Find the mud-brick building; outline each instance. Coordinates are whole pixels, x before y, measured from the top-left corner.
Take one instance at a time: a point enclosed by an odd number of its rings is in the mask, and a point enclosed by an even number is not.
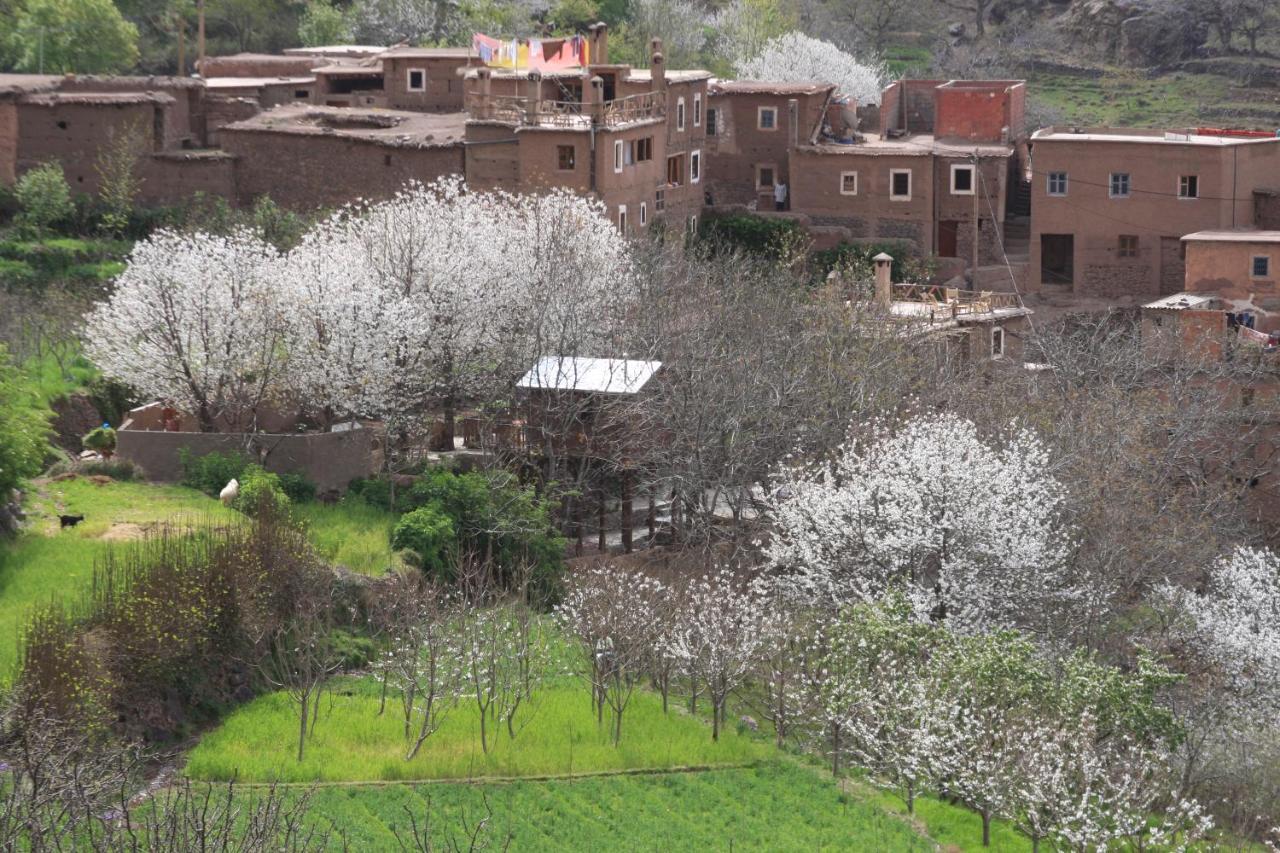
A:
[[[563,187],[599,198],[622,231],[643,230],[659,219],[694,227],[702,209],[706,166],[706,116],[708,71],[667,71],[657,41],[647,71],[608,63],[606,28],[600,25],[593,29],[592,63],[588,68],[541,73],[482,68],[467,71],[466,114],[466,179],[469,186],[527,192]]]
[[[1254,191],[1272,189],[1280,183],[1280,139],[1273,134],[1203,128],[1180,131],[1050,127],[1035,132],[1030,139],[1031,205],[1030,283],[1033,288],[1106,298],[1151,298],[1184,290],[1183,236],[1191,233],[1255,227],[1259,210],[1267,211],[1266,196]]]
[[[378,55],[383,74],[383,88],[387,107],[391,109],[431,112],[461,112],[464,108],[464,73],[467,68],[479,65],[480,61],[468,48],[416,48],[404,47],[392,49]]]
[[[234,201],[245,206],[265,194],[282,205],[306,209],[321,206],[337,206],[359,199],[389,198],[410,181],[428,182],[442,176],[464,173],[464,117],[462,113],[440,114],[315,106],[279,107],[221,129],[222,146],[236,161]]]

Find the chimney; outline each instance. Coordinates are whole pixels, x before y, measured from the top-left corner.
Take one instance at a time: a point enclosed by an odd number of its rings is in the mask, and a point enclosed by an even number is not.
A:
[[[526,119],[529,124],[537,124],[538,106],[541,95],[541,74],[537,70],[528,72],[526,86]]]
[[[593,76],[590,80],[589,91],[590,115],[593,126],[601,126],[605,123],[604,82],[600,76]]]
[[[892,288],[891,283],[891,273],[893,257],[882,251],[873,258],[875,265],[875,284],[874,305],[880,310],[887,312],[890,308]]]
[[[492,73],[490,68],[479,68],[477,72],[479,103],[479,115],[486,117],[490,117],[492,113],[491,108],[491,83]]]
[[[665,67],[665,60],[661,50],[656,50],[652,53],[650,64],[651,80],[653,91],[658,92],[664,92],[666,88]],[[656,39],[654,40],[660,48],[660,40]]]
[[[602,21],[588,27],[588,32],[590,36],[589,59],[591,64],[608,65],[608,25]]]

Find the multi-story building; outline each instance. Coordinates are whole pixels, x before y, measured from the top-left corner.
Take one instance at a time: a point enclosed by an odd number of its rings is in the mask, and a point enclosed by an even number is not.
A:
[[[594,60],[588,68],[544,73],[482,68],[467,72],[466,179],[469,186],[534,192],[563,186],[599,198],[622,230],[644,229],[658,219],[694,226],[703,206],[706,142],[707,71],[666,71],[660,43],[655,40],[649,70],[609,64],[604,26],[597,25],[592,52]]]
[[[1181,132],[1103,128],[1049,128],[1036,131],[1030,139],[1031,207],[1030,287],[1103,298],[1151,297],[1176,293],[1184,289],[1185,268],[1182,236],[1195,232],[1252,227],[1266,203],[1254,191],[1276,186],[1280,165],[1280,138],[1268,133],[1198,129]]]

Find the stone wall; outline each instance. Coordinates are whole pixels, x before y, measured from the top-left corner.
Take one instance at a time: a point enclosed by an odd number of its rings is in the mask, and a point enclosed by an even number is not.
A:
[[[345,490],[352,479],[372,475],[376,470],[371,430],[361,428],[343,432],[278,435],[268,434],[209,433],[121,430],[117,432],[117,456],[139,465],[150,480],[177,481],[181,478],[180,451],[184,449],[196,457],[213,452],[240,452],[257,461],[269,471],[277,473],[300,473],[315,483],[320,491]]]
[[[1153,297],[1158,295],[1157,288],[1152,285],[1154,280],[1151,265],[1140,260],[1130,263],[1117,262],[1109,263],[1089,263],[1076,273],[1075,291],[1083,295],[1114,299],[1132,296]]]

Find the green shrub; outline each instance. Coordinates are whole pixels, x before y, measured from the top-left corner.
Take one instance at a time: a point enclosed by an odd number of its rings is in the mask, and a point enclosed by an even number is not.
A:
[[[110,457],[115,451],[117,444],[116,430],[105,424],[92,430],[83,437],[81,443],[85,448],[97,451],[105,457]]]
[[[249,464],[243,470],[239,478],[239,493],[233,504],[234,508],[252,517],[259,515],[266,507],[281,513],[287,512],[290,502],[281,485],[280,476],[268,471],[255,464]]]
[[[453,580],[455,561],[458,552],[458,538],[454,520],[439,506],[434,504],[421,507],[405,514],[395,526],[392,537],[392,546],[398,550],[409,550],[414,556],[414,563],[428,575],[440,580]]]
[[[774,258],[781,257],[789,247],[804,245],[808,240],[804,227],[797,220],[786,218],[774,218],[741,213],[707,217],[699,231],[700,239],[711,246],[713,250],[739,250]]]
[[[891,277],[893,282],[906,282],[921,281],[928,276],[929,271],[912,244],[902,241],[885,241],[873,243],[842,243],[833,248],[814,252],[810,260],[810,267],[815,280],[821,281],[834,269],[841,269],[853,280],[874,281],[874,257],[883,251],[894,258],[891,268]]]
[[[37,273],[30,264],[26,261],[0,257],[0,286],[7,287],[28,287],[36,283],[38,279]]]
[[[317,486],[300,473],[289,472],[279,475],[279,481],[282,490],[292,503],[301,503],[314,500],[317,492]]]
[[[71,218],[76,211],[61,164],[54,162],[49,162],[26,172],[17,180],[14,191],[20,210],[15,220],[20,229],[29,233],[41,233]]]
[[[81,463],[75,467],[76,472],[88,476],[105,476],[117,481],[130,481],[143,479],[143,472],[136,464],[129,460],[113,459],[109,460],[92,461]]]
[[[128,411],[137,403],[131,388],[119,382],[101,376],[97,376],[90,381],[85,389],[86,396],[106,422],[122,424]],[[93,365],[81,356],[77,356],[72,363],[73,369],[83,368],[92,371]]]
[[[24,373],[13,366],[4,347],[0,345],[0,439],[0,496],[5,496],[23,480],[38,473],[49,449],[48,437],[51,414]]]
[[[331,647],[340,661],[343,669],[352,670],[364,668],[372,662],[377,654],[377,647],[371,638],[341,628],[331,631],[330,640]]]
[[[185,485],[216,497],[231,479],[241,479],[250,462],[246,457],[235,453],[221,453],[216,451],[200,456],[195,456],[185,447],[179,450],[179,460],[182,473],[181,482]]]
[[[358,478],[351,481],[348,486],[348,495],[353,496],[374,507],[385,510],[391,511],[391,485],[388,479],[384,477],[375,477],[371,478]]]

